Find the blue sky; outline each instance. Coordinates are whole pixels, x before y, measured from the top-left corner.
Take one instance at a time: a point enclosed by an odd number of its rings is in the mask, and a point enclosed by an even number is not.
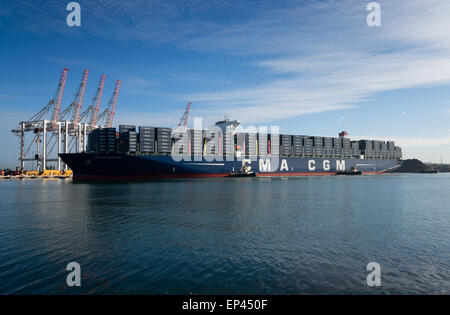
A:
[[[70,69],[63,101],[63,109],[70,103],[79,84],[83,69],[91,69],[84,104],[85,109],[92,99],[101,73],[107,76],[102,106],[106,105],[117,79],[123,80],[115,122],[173,127],[178,122],[188,101],[193,102],[191,117],[203,117],[207,124],[226,114],[246,125],[280,125],[281,132],[330,136],[345,128],[353,138],[368,138],[394,140],[403,147],[406,158],[417,157],[425,161],[450,161],[450,18],[450,2],[442,0],[381,1],[382,27],[369,27],[366,22],[368,1],[282,1],[223,0],[215,1],[155,1],[149,0],[119,1],[81,1],[81,27],[69,27],[66,23],[68,1],[3,1],[0,5],[0,63],[2,71],[0,78],[0,168],[17,166],[18,139],[8,131],[47,104],[55,93],[61,70],[66,67]]]

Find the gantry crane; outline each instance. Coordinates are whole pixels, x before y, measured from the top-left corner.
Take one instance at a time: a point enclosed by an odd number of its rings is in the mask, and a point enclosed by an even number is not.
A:
[[[66,134],[64,138],[65,146],[65,152],[71,152],[75,146],[77,152],[81,152],[86,145],[87,125],[80,123],[80,115],[84,98],[87,82],[90,70],[85,69],[83,73],[81,81],[79,86],[70,105],[63,111],[61,113],[59,117],[59,121],[65,121],[67,125],[64,131]]]
[[[20,137],[20,155],[19,159],[21,163],[20,169],[23,170],[26,161],[37,161],[37,170],[45,170],[47,166],[46,164],[49,159],[47,158],[49,154],[47,146],[50,141],[47,138],[47,132],[58,131],[60,134],[60,128],[59,115],[69,69],[65,68],[61,73],[60,79],[58,85],[57,91],[54,98],[43,108],[29,119],[30,120],[19,122],[19,129],[14,129],[11,131]],[[25,147],[25,132],[32,132],[33,138],[29,145]],[[37,149],[34,153],[34,155],[29,156],[31,149],[35,143]]]
[[[117,79],[115,89],[106,109],[99,115],[98,120],[100,122],[105,122],[101,125],[108,128],[112,127],[112,123],[113,121],[119,93],[122,81]]]
[[[45,172],[48,168],[47,162],[57,162],[57,169],[61,170],[61,160],[58,154],[71,152],[71,145],[75,140],[77,152],[81,152],[86,149],[87,139],[87,134],[91,129],[96,127],[97,123],[100,118],[98,114],[100,107],[105,80],[106,76],[102,75],[100,79],[100,84],[91,106],[87,112],[90,115],[88,123],[83,122],[85,113],[81,113],[82,105],[88,78],[89,70],[84,70],[81,82],[76,93],[73,101],[65,110],[61,112],[61,106],[69,69],[65,68],[61,73],[56,94],[54,98],[45,106],[28,120],[19,123],[19,128],[11,130],[12,132],[20,137],[20,158],[21,164],[20,168],[24,170],[26,161],[32,161],[37,162],[37,170]],[[122,81],[118,80],[111,100],[108,105],[105,115],[107,126],[111,126],[117,104],[117,100],[120,87]],[[25,143],[26,139],[26,134],[31,134],[32,138],[30,143]],[[36,144],[36,150],[31,149]]]
[[[72,114],[72,118],[73,128],[76,128],[79,121],[80,115],[81,110],[85,92],[88,77],[90,70],[85,69],[87,70],[84,70],[81,82],[74,96],[74,98],[70,105],[63,111],[61,113],[59,117],[59,121],[65,118],[67,119],[71,112]]]
[[[61,109],[61,104],[64,92],[66,82],[69,70],[69,69],[65,68],[61,73],[60,79],[59,81],[57,90],[54,98],[50,100],[48,104],[38,112],[29,119],[28,122],[37,122],[46,119],[56,123],[59,119],[59,113]],[[51,117],[47,117],[51,109],[52,113]]]
[[[187,104],[187,107],[178,125],[178,127],[183,127],[181,128],[186,129],[188,119],[190,110],[191,104],[189,101]]]
[[[100,108],[103,92],[106,77],[105,75],[101,75],[100,80],[100,82],[95,95],[93,99],[91,104],[86,111],[81,114],[80,119],[82,120],[86,117],[91,131],[97,127],[98,116]]]

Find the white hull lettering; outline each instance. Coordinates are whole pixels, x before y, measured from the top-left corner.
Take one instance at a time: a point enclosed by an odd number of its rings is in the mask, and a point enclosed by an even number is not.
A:
[[[288,166],[287,161],[286,159],[282,159],[280,170],[281,171],[286,170],[284,171],[288,171]]]
[[[271,164],[270,159],[264,159],[266,160],[260,159],[259,162],[259,170],[262,172],[270,172],[271,170]]]
[[[336,160],[336,170],[339,171],[345,171],[345,160]]]
[[[309,171],[314,171],[316,168],[315,163],[316,165],[315,160],[309,160],[308,163],[308,167]]]

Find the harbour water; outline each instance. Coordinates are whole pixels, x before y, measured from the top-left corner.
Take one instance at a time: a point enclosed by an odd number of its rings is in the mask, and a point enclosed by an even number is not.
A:
[[[62,180],[0,180],[0,294],[135,294],[421,294],[450,294],[450,174],[392,174],[377,176],[278,178],[234,178],[154,181],[142,183],[74,183]],[[81,287],[68,287],[66,283],[66,265],[73,260],[81,265]],[[378,262],[381,267],[381,287],[369,287],[366,283],[368,262]]]

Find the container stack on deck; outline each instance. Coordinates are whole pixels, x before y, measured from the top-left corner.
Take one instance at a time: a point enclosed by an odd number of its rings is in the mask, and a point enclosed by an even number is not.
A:
[[[342,138],[343,156],[345,158],[350,158],[351,156],[351,142],[349,138]]]
[[[275,135],[269,134],[268,136],[269,140],[268,147],[269,145],[269,150],[270,154],[275,155],[280,155],[280,137],[279,135]]]
[[[268,152],[269,154],[268,141],[268,134],[266,133],[258,133],[257,138],[258,136],[258,155],[263,156],[267,156]]]
[[[156,128],[157,140],[157,151],[158,153],[167,154],[172,152],[172,129],[170,128]]]
[[[122,153],[135,153],[137,148],[137,143],[136,126],[132,125],[119,125],[119,151]]]
[[[298,135],[294,135],[292,136],[293,140],[293,152],[294,156],[302,156],[303,154],[303,140],[304,136]]]
[[[325,137],[323,138],[324,144],[324,156],[327,157],[332,157],[333,153],[332,140],[333,139],[329,137]]]
[[[311,137],[312,141],[313,139],[313,143],[314,151],[313,149],[314,155],[314,156],[318,157],[322,157],[323,155],[323,138],[321,137],[317,137],[317,136],[315,137]]]
[[[352,157],[358,158],[360,156],[359,141],[351,141],[351,153]]]
[[[234,136],[232,132],[228,131],[223,135],[223,147],[222,151],[225,155],[229,156],[234,155],[234,149],[235,151],[234,144]]]
[[[150,127],[140,126],[139,129],[139,152],[144,153],[154,153],[155,151],[155,129],[154,127]]]
[[[312,138],[308,137],[305,137],[303,138],[304,142],[304,156],[310,157],[313,156],[313,142]]]
[[[220,141],[222,141],[222,140],[219,134],[214,130],[206,130],[204,133],[205,142],[206,154],[213,155],[219,154],[219,153],[221,149]]]
[[[281,144],[281,155],[284,156],[291,156],[292,152],[292,137],[293,136],[284,134],[280,136]]]
[[[381,144],[381,158],[386,159],[388,158],[388,152],[387,143],[384,141],[382,141]]]
[[[388,154],[388,158],[393,159],[391,158],[395,158],[395,145],[393,141],[388,141],[387,144]]]
[[[246,143],[246,156],[248,157],[257,155],[257,133],[246,133],[245,139]]]
[[[381,141],[375,140],[373,142],[374,158],[381,158]]]
[[[188,154],[189,152],[189,134],[185,134],[182,129],[180,130],[174,130],[172,134],[173,144],[173,152],[176,154]]]
[[[366,158],[373,158],[373,141],[369,140],[360,140],[359,143],[359,147],[361,151],[362,154],[366,156]]]
[[[93,152],[109,153],[113,153],[117,151],[116,138],[116,128],[100,128],[92,131],[88,136],[88,151]]]
[[[340,138],[333,138],[333,155],[336,157],[342,157],[342,139]]]
[[[136,133],[136,126],[130,125],[119,125],[119,138],[116,139],[115,128],[99,128],[89,134],[89,140],[88,151],[111,153],[118,151],[122,153],[133,154],[172,154],[172,147],[182,154],[194,154],[198,155],[211,154],[233,155],[237,152],[246,157],[273,155],[278,154],[283,157],[347,158],[358,158],[362,156],[367,159],[402,159],[402,153],[401,148],[395,145],[394,141],[364,140],[352,141],[346,137],[338,138],[283,134],[278,136],[264,133],[238,133],[234,135],[230,132],[223,134],[215,130],[187,130],[187,135],[177,131],[172,132],[171,128],[139,127],[139,133]]]
[[[203,151],[203,131],[201,130],[189,130],[188,132],[189,134],[188,139],[189,137],[190,145],[190,153],[191,153],[195,155],[201,155]]]

